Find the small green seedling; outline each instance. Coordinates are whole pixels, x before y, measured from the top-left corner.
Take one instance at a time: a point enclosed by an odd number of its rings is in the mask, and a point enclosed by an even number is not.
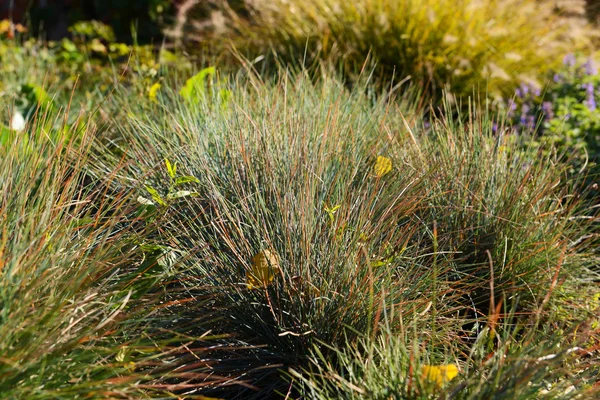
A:
[[[149,199],[140,195],[137,199],[138,203],[141,205],[139,214],[141,214],[155,211],[157,207],[168,208],[175,200],[198,195],[198,193],[194,191],[184,190],[178,190],[182,185],[192,183],[199,183],[200,181],[195,177],[190,175],[184,176],[177,176],[177,163],[173,164],[167,159],[165,159],[165,164],[168,176],[169,176],[169,185],[167,193],[165,196],[161,195],[157,189],[149,185],[145,185],[145,189],[152,198]]]

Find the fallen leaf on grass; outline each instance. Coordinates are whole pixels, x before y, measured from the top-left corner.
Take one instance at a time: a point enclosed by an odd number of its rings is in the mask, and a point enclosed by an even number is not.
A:
[[[381,177],[382,177],[388,173],[392,170],[392,162],[390,158],[382,156],[378,156],[375,163],[373,170],[375,175],[380,178]]]
[[[247,289],[252,289],[265,287],[273,281],[276,273],[280,272],[280,269],[277,255],[275,253],[268,250],[263,250],[252,257],[251,264],[251,270],[246,272]]]
[[[425,365],[421,367],[422,375],[423,379],[434,383],[438,386],[442,386],[454,378],[458,375],[459,371],[457,366],[453,364],[443,365],[435,366]]]

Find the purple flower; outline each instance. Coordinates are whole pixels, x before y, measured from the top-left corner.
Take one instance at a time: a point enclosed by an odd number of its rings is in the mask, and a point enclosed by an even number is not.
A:
[[[535,118],[533,115],[529,115],[527,118],[527,128],[531,130],[533,130],[535,127]]]
[[[586,88],[587,96],[586,103],[587,107],[592,111],[596,109],[596,105],[594,93],[594,85],[591,83],[585,84]]]
[[[586,104],[588,108],[592,111],[596,110],[596,104],[594,96],[593,95],[589,96],[588,97],[586,100]]]
[[[554,116],[553,109],[553,105],[551,102],[547,101],[545,101],[544,103],[543,101],[541,108],[543,113],[546,120],[549,120],[553,118]]]
[[[594,92],[594,87],[593,83],[588,83],[584,85],[585,88],[587,93],[590,94],[590,93],[593,94]]]
[[[534,96],[539,97],[541,93],[541,92],[540,88],[534,88]]]
[[[592,58],[588,58],[588,59],[584,65],[586,75],[592,76],[597,75],[597,71],[598,72],[594,62]]]
[[[525,95],[529,94],[529,87],[526,85],[522,84],[521,87],[521,89],[523,93],[523,95]]]
[[[515,95],[520,98],[524,97],[523,96],[523,94],[520,88],[517,88],[515,91]]]
[[[507,113],[509,117],[513,115],[514,111],[516,111],[517,107],[517,106],[514,100],[512,99],[511,98],[508,102],[508,113]]]
[[[559,83],[561,81],[562,77],[561,75],[556,73],[557,74],[554,74],[553,80],[555,83]]]
[[[563,59],[563,64],[566,66],[570,67],[574,67],[576,63],[576,59],[574,54],[572,53],[568,53]]]
[[[496,133],[498,129],[498,125],[497,123],[493,123],[492,128],[493,133]]]

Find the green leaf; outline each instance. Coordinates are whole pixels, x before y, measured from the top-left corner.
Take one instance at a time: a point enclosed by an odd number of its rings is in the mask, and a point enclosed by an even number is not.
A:
[[[371,266],[374,268],[376,268],[384,266],[391,264],[394,260],[394,256],[383,259],[379,259],[371,261]]]
[[[336,205],[330,208],[324,203],[324,209],[325,211],[328,215],[331,222],[335,221],[334,220],[334,215],[336,212],[341,206],[342,205]]]
[[[75,225],[78,227],[84,227],[89,225],[89,226],[93,225],[96,221],[96,220],[88,216],[80,218],[79,218],[75,220]]]
[[[0,146],[11,146],[15,141],[20,140],[25,146],[29,142],[29,138],[26,132],[19,132],[9,128],[1,124],[0,125]]]
[[[231,91],[227,89],[221,89],[219,92],[219,96],[221,108],[222,110],[226,110],[227,109],[229,105],[229,101],[231,97]]]
[[[180,176],[182,177],[178,177],[175,181],[175,186],[184,184],[189,183],[200,183],[199,179],[193,176]]]
[[[157,190],[152,187],[148,185],[145,185],[146,189],[151,195],[153,200],[157,203],[162,206],[167,206],[167,204],[160,195]]]
[[[167,246],[155,244],[144,244],[140,245],[140,250],[145,253],[147,254],[156,253],[162,254],[170,249],[169,248],[168,246]]]
[[[9,128],[2,125],[0,125],[0,144],[4,146],[8,146],[11,142],[14,136],[14,135],[13,131]]]
[[[216,70],[215,67],[209,67],[202,70],[187,80],[185,85],[179,92],[182,97],[187,101],[193,103],[197,102],[205,96],[206,92],[206,88],[207,78],[216,74]]]
[[[21,87],[21,92],[26,98],[29,104],[34,107],[38,106],[47,107],[51,108],[52,104],[52,98],[48,94],[41,86],[34,84],[23,84]]]
[[[137,217],[141,217],[148,218],[152,216],[156,210],[156,206],[154,202],[142,196],[138,196],[137,200],[140,205],[137,210],[136,215]]]

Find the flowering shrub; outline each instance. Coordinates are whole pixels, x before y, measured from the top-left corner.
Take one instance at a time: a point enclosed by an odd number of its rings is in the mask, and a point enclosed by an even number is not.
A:
[[[592,166],[591,173],[598,173],[597,163],[600,156],[600,110],[596,102],[600,97],[600,77],[593,59],[589,58],[584,62],[578,61],[574,54],[570,54],[564,58],[562,67],[552,75],[552,79],[543,90],[527,85],[521,85],[515,92],[514,98],[508,101],[508,117],[513,126],[520,132],[536,133],[537,140],[540,146],[548,147],[555,146],[559,152],[572,156],[573,172],[588,164]]]

